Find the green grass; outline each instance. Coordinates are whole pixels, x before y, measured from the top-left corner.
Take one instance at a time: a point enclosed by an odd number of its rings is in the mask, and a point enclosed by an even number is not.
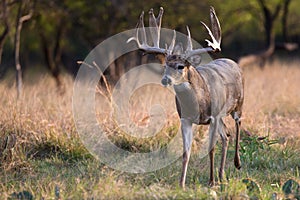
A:
[[[246,185],[242,180],[249,178],[253,180],[260,186],[261,190],[259,197],[263,199],[268,199],[275,193],[283,196],[282,186],[285,181],[292,179],[299,181],[300,159],[299,157],[300,153],[299,144],[292,141],[287,141],[288,145],[284,146],[280,145],[270,145],[266,142],[267,138],[258,141],[256,136],[244,136],[241,145],[244,149],[241,153],[242,167],[240,171],[236,170],[233,165],[233,159],[234,153],[232,143],[230,146],[227,162],[227,167],[225,172],[227,179],[221,186],[210,189],[207,188],[208,178],[208,158],[199,159],[197,155],[192,155],[187,178],[187,191],[182,191],[178,186],[178,179],[180,175],[181,165],[181,159],[167,167],[154,172],[142,174],[130,174],[113,170],[102,164],[99,161],[88,155],[86,151],[80,146],[72,150],[67,150],[63,148],[51,147],[48,143],[47,150],[43,149],[37,155],[24,158],[23,162],[17,163],[1,171],[0,176],[1,180],[0,189],[4,196],[8,197],[17,192],[28,191],[37,199],[56,199],[59,197],[63,199],[180,199],[204,199],[209,198],[208,191],[212,190],[220,197],[229,198],[236,196],[252,196],[251,191],[247,190]],[[220,150],[218,147],[216,161],[219,161]]]

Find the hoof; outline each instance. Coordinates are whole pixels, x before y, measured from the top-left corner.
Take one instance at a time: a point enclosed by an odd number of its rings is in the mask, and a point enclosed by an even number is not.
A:
[[[241,169],[241,166],[240,159],[234,159],[234,163],[235,167],[239,170]]]
[[[185,191],[185,184],[180,182],[179,185],[181,189]]]
[[[215,182],[214,181],[210,181],[208,184],[209,187],[214,187],[215,186]]]

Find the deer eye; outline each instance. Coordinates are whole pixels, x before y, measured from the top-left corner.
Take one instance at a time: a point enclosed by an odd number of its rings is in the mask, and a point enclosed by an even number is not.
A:
[[[179,65],[178,64],[177,69],[180,70],[184,69],[185,66],[183,65]]]

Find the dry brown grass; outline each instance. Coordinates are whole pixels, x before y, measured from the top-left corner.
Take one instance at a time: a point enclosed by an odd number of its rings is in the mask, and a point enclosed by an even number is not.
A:
[[[0,112],[0,135],[3,139],[6,135],[13,134],[17,135],[17,146],[21,146],[23,151],[33,151],[29,148],[35,148],[41,144],[50,142],[59,146],[68,146],[69,149],[76,148],[71,145],[77,145],[78,141],[74,144],[67,141],[72,140],[79,140],[73,120],[72,111],[72,101],[73,81],[71,77],[65,76],[66,93],[61,95],[56,91],[55,82],[47,75],[37,78],[26,77],[23,95],[21,100],[17,101],[15,88],[11,83],[12,79],[2,81],[0,85],[0,93],[2,94]],[[276,61],[262,69],[255,67],[244,69],[245,83],[245,97],[243,119],[243,128],[251,133],[264,136],[269,135],[272,137],[300,137],[300,94],[299,90],[300,80],[300,69],[298,61],[282,62]],[[147,125],[152,116],[148,106],[159,105],[164,109],[165,115],[165,126],[152,144],[158,146],[157,142],[161,141],[166,138],[166,143],[175,134],[178,128],[179,120],[175,108],[174,95],[165,88],[156,85],[154,86],[145,86],[137,90],[130,99],[130,106],[129,115],[132,121],[138,126],[147,129]],[[99,123],[105,126],[108,134],[117,135],[116,123],[112,117],[112,111],[109,101],[100,92],[96,99],[97,101],[96,109]],[[147,138],[139,143],[140,146]],[[197,142],[202,138],[196,138]]]
[[[256,134],[263,135],[267,135],[269,134],[273,137],[287,137],[291,138],[295,137],[300,138],[300,129],[299,125],[300,121],[300,92],[299,88],[300,82],[300,68],[299,61],[282,62],[277,60],[267,66],[263,69],[255,68],[244,69],[245,81],[245,99],[244,106],[243,127],[249,130],[253,130]]]
[[[37,79],[35,83],[29,83],[33,80],[26,81],[23,91],[23,96],[17,101],[15,86],[9,83],[12,80],[5,80],[0,83],[0,93],[2,94],[0,112],[0,141],[4,141],[7,136],[14,135],[16,136],[16,143],[14,147],[13,155],[5,158],[7,162],[3,162],[3,166],[10,170],[21,165],[26,165],[26,157],[35,156],[40,153],[43,154],[42,146],[51,146],[50,151],[56,148],[66,147],[70,150],[74,148],[77,144],[74,140],[78,139],[73,121],[72,112],[72,86],[73,82],[71,77],[66,76],[64,81],[69,88],[64,95],[59,95],[56,89],[55,83],[50,76],[44,76]],[[48,152],[43,153],[48,154]]]

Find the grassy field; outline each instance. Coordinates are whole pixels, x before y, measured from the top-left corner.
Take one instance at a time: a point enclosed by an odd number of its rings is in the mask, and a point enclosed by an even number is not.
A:
[[[73,120],[72,105],[73,79],[65,75],[64,80],[66,91],[64,95],[60,95],[56,90],[54,81],[48,76],[35,78],[25,77],[24,93],[21,100],[16,101],[16,92],[13,84],[14,76],[8,77],[0,82],[1,105],[0,110],[0,199],[120,199],[232,199],[273,199],[288,198],[285,194],[290,189],[297,190],[294,185],[290,187],[283,184],[290,179],[300,182],[300,61],[275,61],[269,64],[263,69],[253,67],[244,69],[245,83],[245,95],[244,110],[242,122],[241,154],[242,168],[239,172],[234,167],[233,162],[234,150],[231,138],[225,171],[227,181],[214,188],[207,188],[209,169],[207,156],[199,160],[199,145],[206,132],[206,128],[200,127],[193,144],[193,150],[187,176],[187,188],[184,192],[178,186],[181,168],[181,159],[162,169],[152,172],[137,174],[132,174],[112,169],[102,164],[89,153],[81,142]],[[160,104],[166,108],[166,125],[156,136],[150,139],[138,139],[128,136],[118,129],[115,124],[111,121],[109,96],[103,96],[101,90],[96,94],[97,106],[96,110],[99,123],[106,127],[107,134],[116,145],[132,152],[142,152],[157,149],[167,144],[178,130],[179,120],[176,114],[174,102],[164,102],[172,95],[161,88],[143,88],[135,93],[142,93],[147,95],[137,95],[139,98],[133,100],[132,109],[130,115],[133,121],[142,126],[146,124],[149,117],[147,110],[148,103]],[[218,166],[221,148],[218,144],[216,160]],[[233,124],[228,119],[230,131]],[[291,194],[289,198],[299,198]],[[254,187],[259,184],[259,188]]]

